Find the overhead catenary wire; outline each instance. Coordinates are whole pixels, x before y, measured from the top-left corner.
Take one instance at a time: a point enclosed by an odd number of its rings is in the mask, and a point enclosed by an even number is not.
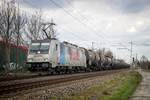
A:
[[[75,20],[81,24],[85,27],[91,30],[93,33],[94,34],[101,38],[106,39],[101,35],[97,34],[97,31],[96,31],[92,28],[83,22],[78,18],[74,16],[68,11],[59,4],[57,3],[53,0],[48,0],[51,2],[55,5],[60,8],[67,14],[73,18]]]
[[[79,12],[80,11],[76,11],[76,13],[80,15],[84,20],[89,21],[87,17]],[[69,0],[65,0],[70,6],[72,9],[72,10],[76,10],[75,9],[72,5]],[[106,39],[108,38],[103,36],[106,40],[110,42],[109,39]],[[94,26],[94,24],[90,22],[87,23],[92,24],[90,25]],[[120,45],[124,46],[126,45],[123,45],[121,42]],[[100,33],[104,33],[102,32],[100,31]],[[95,29],[95,31],[96,31],[96,30]]]
[[[88,17],[86,17],[78,11],[75,12],[78,13],[84,20],[89,21],[87,18]],[[72,10],[76,10],[75,9],[71,4],[70,1],[66,0],[65,0],[70,6],[72,9]]]
[[[107,42],[111,43],[111,41],[110,41],[103,36],[98,34],[97,31],[92,28],[83,22],[77,17],[73,16],[69,11],[64,8],[59,4],[57,3],[53,0],[48,0],[51,2],[56,6],[60,8],[67,14],[73,18],[75,20],[88,29],[89,29],[93,32],[92,33],[103,39]],[[87,18],[86,17],[86,19],[87,19]]]
[[[81,37],[77,35],[73,32],[69,30],[59,27],[59,29],[62,29],[63,31],[71,33],[71,35],[77,38],[78,39],[85,41],[88,41],[82,37]]]
[[[54,5],[60,8],[62,8],[63,11],[69,15],[75,20],[81,24],[85,27],[91,30],[92,32],[93,33],[97,35],[98,37],[102,38],[107,41],[112,42],[110,41],[106,38],[103,36],[98,34],[97,31],[92,28],[83,22],[78,18],[72,15],[69,11],[64,8],[59,4],[54,1],[55,0],[50,0]],[[84,16],[85,15],[80,14],[80,12],[76,12],[87,21],[89,20]],[[32,2],[27,2],[27,1],[25,2],[31,4],[29,5],[36,6],[30,3]],[[74,36],[79,37],[78,35],[74,34],[73,33]],[[69,5],[71,3],[67,1],[69,0],[66,0]],[[79,38],[79,39],[83,40],[84,39]],[[73,6],[72,9],[74,9]],[[93,24],[91,23],[90,23],[91,25]],[[24,1],[26,0],[22,0]]]
[[[57,3],[54,0],[49,0],[54,3],[52,3],[61,8],[63,8],[63,9],[66,13],[73,17],[73,18],[75,18],[75,20],[78,20],[78,22],[82,23],[82,24],[84,24],[84,26],[86,26],[86,27],[90,27],[86,25],[85,23],[83,23],[78,18],[74,17],[72,14],[67,11],[67,10],[62,7],[62,6]],[[30,1],[27,1],[27,0],[22,0],[23,2],[30,4],[31,6],[35,6],[35,5],[33,5]],[[80,12],[76,12],[87,21],[89,20],[84,15],[80,14]],[[72,5],[70,4],[70,1],[67,0],[65,0],[68,4]],[[121,42],[120,45],[127,48],[125,45],[122,44]],[[74,34],[74,36],[79,37],[78,35]],[[72,7],[72,9],[76,9],[73,6],[71,6]],[[104,38],[103,36],[100,36],[102,38],[102,37]],[[144,45],[141,44],[143,47]],[[84,40],[80,38],[81,40]],[[90,24],[92,24],[91,22]],[[93,33],[95,33],[94,31]],[[96,34],[99,35],[99,34]],[[93,30],[93,29],[92,30]],[[95,31],[95,30],[94,30]],[[97,32],[96,32],[97,33]],[[107,39],[107,38],[106,38]],[[108,40],[109,41],[109,40]]]
[[[70,31],[70,30],[69,28],[69,33],[70,33],[74,36],[80,39],[80,40],[87,41],[87,39],[83,39],[83,38],[75,34],[75,33]],[[24,2],[31,5],[31,6],[35,6],[37,5],[33,5],[31,2],[23,0],[23,2]]]
[[[92,33],[101,38],[107,41],[108,42],[109,41],[110,43],[110,40],[109,40],[105,37],[101,35],[94,29],[82,21],[80,20],[81,19],[75,16],[71,14],[73,13],[71,13],[59,4],[57,3],[53,0],[48,0],[51,2],[56,6],[60,8],[67,14],[70,16],[75,20],[81,24],[85,27],[89,29],[91,29],[89,30],[93,32]],[[82,17],[87,21],[89,20],[83,15],[78,12],[81,17]],[[78,36],[79,35],[74,34],[73,33],[74,36],[79,38],[80,40],[84,40],[82,39]],[[122,43],[120,44],[125,47]],[[90,22],[90,24],[91,24],[91,23]],[[71,34],[72,34],[72,33],[71,32]]]
[[[81,41],[86,41],[88,40],[84,38],[77,35],[73,32],[72,33],[71,29],[67,29],[67,30],[58,26],[60,28],[66,32],[69,32],[70,34],[78,39],[83,40]]]
[[[107,41],[110,42],[112,42],[108,39],[106,38],[108,37],[105,37],[101,35],[101,36],[98,34],[97,35],[97,31],[94,29],[92,27],[92,30],[94,30],[93,34],[94,32],[97,36],[101,37]],[[76,13],[81,16],[84,20],[89,21],[86,16],[85,16],[78,11]],[[72,10],[76,9],[71,5],[70,1],[66,0],[65,0],[70,6],[72,9]],[[122,45],[122,46],[128,48],[126,46],[121,43],[119,44]],[[89,24],[94,26],[93,23],[89,22]],[[99,32],[102,33],[104,32]],[[89,26],[88,25],[88,27],[89,27]],[[91,28],[91,27],[90,26],[90,28]]]
[[[98,34],[96,30],[95,30],[91,27],[83,22],[78,18],[72,15],[68,10],[64,9],[61,5],[57,3],[53,0],[50,0],[54,5],[60,8],[63,8],[61,9],[75,20],[81,24],[85,27],[91,30],[93,34],[97,35],[98,37],[102,38],[107,41],[112,42],[110,41],[106,38],[103,36]],[[77,13],[82,17],[87,21],[89,20],[84,16],[85,15],[80,14],[80,12]],[[30,5],[34,6],[36,6],[30,3],[32,2],[26,2],[28,1],[25,2],[25,0],[23,0],[24,2],[30,4]],[[77,35],[75,36],[80,37],[78,35],[74,34],[74,36]],[[69,3],[67,4],[71,4],[67,1],[69,0],[65,0]],[[73,6],[72,9],[74,9]],[[91,25],[93,24],[91,23],[90,23]]]
[[[59,27],[60,30],[63,30],[64,32],[69,32],[69,33],[72,33],[70,34],[74,38],[75,37],[76,39],[80,39],[82,42],[84,42],[84,45],[86,45],[86,47],[89,47],[89,45],[88,42],[87,42],[88,40],[85,39],[75,34],[74,34],[74,32],[71,31],[64,28]],[[76,43],[81,45],[81,44],[83,45],[81,42],[79,43]],[[75,41],[74,41],[75,42]],[[77,42],[77,41],[76,42]],[[85,47],[85,46],[84,47]]]

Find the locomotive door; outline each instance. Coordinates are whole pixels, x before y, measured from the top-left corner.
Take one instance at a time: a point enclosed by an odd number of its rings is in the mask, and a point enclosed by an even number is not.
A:
[[[54,51],[53,49],[54,53],[53,51],[54,54],[53,59],[56,66],[57,66],[57,65],[59,62],[59,45],[56,41],[54,44],[54,49],[53,47]]]
[[[59,51],[58,53],[59,49],[59,42],[58,41],[55,41],[51,42],[51,49],[50,58],[52,62],[52,67],[56,67],[58,63],[58,59]]]

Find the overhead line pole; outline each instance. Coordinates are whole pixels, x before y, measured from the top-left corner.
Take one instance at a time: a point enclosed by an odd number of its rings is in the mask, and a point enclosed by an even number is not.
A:
[[[94,50],[94,42],[92,42],[92,50]]]
[[[133,42],[132,41],[128,43],[130,43],[130,49],[126,48],[116,48],[119,49],[128,49],[126,50],[130,51],[130,63],[131,69],[133,67],[132,63],[133,64],[132,52],[133,54]]]
[[[132,51],[133,46],[132,48],[133,44],[133,42],[131,40],[130,45],[131,45],[130,50],[130,55],[131,63],[130,61],[131,69],[133,67],[132,64],[132,55],[133,49]]]

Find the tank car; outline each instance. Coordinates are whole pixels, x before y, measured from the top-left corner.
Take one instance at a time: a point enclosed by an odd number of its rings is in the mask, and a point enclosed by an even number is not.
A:
[[[114,59],[112,69],[118,69],[129,68],[131,66],[122,60],[118,59]]]
[[[113,55],[111,51],[107,51],[104,53],[104,57],[102,62],[102,66],[103,70],[107,70],[112,68],[113,62]]]
[[[92,71],[96,69],[98,65],[98,58],[96,56],[96,52],[92,51],[93,50],[88,50],[84,48],[84,50],[86,58],[87,69],[85,70],[90,71]]]

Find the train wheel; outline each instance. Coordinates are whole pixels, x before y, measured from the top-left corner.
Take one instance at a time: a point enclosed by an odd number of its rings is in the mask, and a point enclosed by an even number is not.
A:
[[[49,75],[53,75],[55,70],[52,68],[48,68],[48,71]]]

